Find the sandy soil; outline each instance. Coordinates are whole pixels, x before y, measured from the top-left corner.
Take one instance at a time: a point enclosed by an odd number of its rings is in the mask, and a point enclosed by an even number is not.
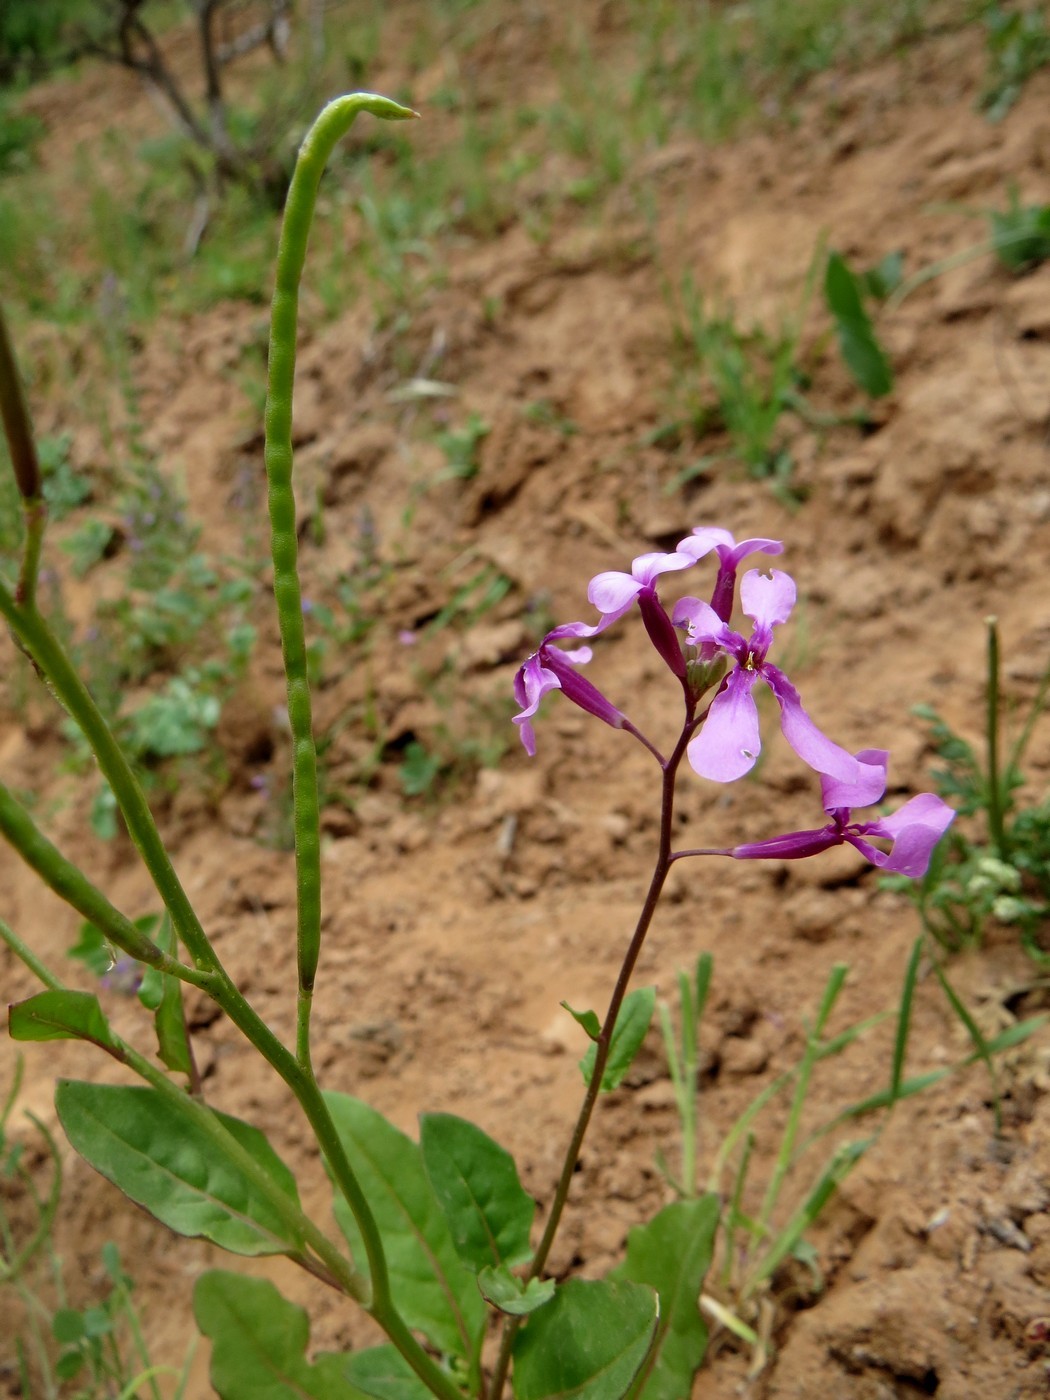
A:
[[[1029,203],[1050,200],[1050,75],[1037,76],[1003,124],[990,126],[973,106],[984,63],[979,30],[940,33],[872,69],[816,79],[794,125],[712,149],[686,139],[655,152],[603,218],[562,214],[538,241],[522,216],[485,243],[448,247],[444,279],[406,329],[379,332],[365,303],[321,326],[308,297],[295,417],[301,499],[324,527],[302,533],[306,592],[324,599],[358,555],[365,521],[389,573],[368,599],[380,615],[368,648],[328,659],[316,717],[329,742],[324,950],[316,1022],[325,1085],[361,1094],[409,1132],[421,1108],[468,1114],[511,1150],[540,1205],[548,1201],[578,1098],[582,1035],[558,1005],[604,1006],[646,885],[656,830],[657,772],[641,748],[554,698],[539,724],[539,755],[530,762],[511,733],[496,767],[464,762],[429,796],[405,800],[396,773],[410,740],[499,732],[512,677],[546,619],[588,618],[587,579],[707,524],[783,539],[802,604],[777,648],[817,722],[850,749],[888,747],[894,801],[930,787],[925,731],[910,707],[930,701],[965,735],[980,735],[984,616],[1000,617],[1009,698],[1031,698],[1050,645],[1048,435],[1050,404],[1050,265],[1013,279],[985,255],[927,282],[879,325],[898,377],[871,430],[785,426],[805,502],[791,509],[727,462],[678,490],[665,489],[690,459],[725,448],[718,435],[680,450],[651,442],[674,409],[673,334],[664,289],[684,276],[767,326],[794,305],[821,236],[863,266],[898,248],[912,271],[976,242],[981,227],[959,211],[1002,206],[1011,180]],[[1045,1034],[1001,1066],[1004,1133],[995,1139],[987,1075],[973,1069],[898,1107],[814,1232],[824,1289],[793,1268],[778,1277],[767,1304],[775,1358],[750,1381],[747,1355],[721,1334],[693,1397],[1004,1400],[1048,1393],[1050,1111]],[[702,1163],[751,1097],[794,1061],[832,965],[851,967],[832,1030],[894,1007],[918,925],[908,901],[885,891],[852,850],[792,866],[679,865],[637,971],[664,996],[704,948],[716,959],[712,999],[703,1030]],[[216,788],[182,787],[162,810],[181,873],[223,957],[278,1032],[292,1034],[294,893],[290,856],[272,845],[288,761],[268,622],[252,676],[222,722],[228,779]],[[262,441],[230,370],[259,333],[259,309],[223,304],[204,315],[151,329],[135,362],[152,444],[184,482],[213,552],[263,548]],[[654,1033],[627,1084],[600,1105],[552,1268],[597,1277],[621,1255],[627,1230],[670,1199],[655,1154],[676,1160],[676,1121],[666,1064]],[[58,1244],[90,1288],[104,1238],[121,1243],[158,1357],[179,1358],[192,1331],[191,1283],[216,1255],[198,1242],[172,1241],[72,1156]],[[0,727],[3,779],[19,789],[43,788],[53,838],[87,864],[128,914],[149,911],[154,898],[124,839],[103,847],[86,833],[86,797],[53,775],[62,752],[55,716],[42,697]],[[722,844],[819,824],[818,790],[765,712],[767,754],[755,778],[726,789],[685,777],[679,818],[691,844]],[[328,1186],[281,1086],[201,1007],[199,1042],[210,1102],[259,1123],[304,1181],[304,1203],[327,1219]],[[623,622],[599,642],[593,678],[659,740],[672,734],[675,692],[636,623]],[[951,970],[982,1024],[997,1028],[1046,1004],[1012,935],[1002,930]],[[441,479],[445,458],[420,429],[428,414],[390,394],[417,373],[455,385],[451,422],[475,412],[491,424],[472,480]],[[892,1037],[889,1020],[818,1074],[806,1114],[812,1126],[887,1083]],[[58,965],[78,921],[0,853],[1,913]],[[331,1349],[371,1338],[369,1323],[289,1265],[253,1265],[312,1308],[314,1343]],[[920,987],[908,1071],[938,1068],[966,1054],[966,1041],[931,977]],[[74,1046],[30,1051],[22,1103],[50,1123],[53,1074],[111,1073]],[[427,622],[485,567],[509,579],[510,592],[481,616],[428,632]],[[831,413],[857,401],[830,345],[811,362],[813,405]],[[751,1180],[767,1180],[786,1112],[779,1100],[759,1122]],[[368,710],[386,760],[366,788],[353,781],[377,741],[363,731]],[[7,1000],[30,993],[30,977],[0,954]],[[1033,746],[1033,796],[1044,793],[1050,749],[1045,733]],[[784,1210],[802,1195],[823,1160],[819,1147],[794,1178]],[[77,427],[72,404],[37,405],[43,425]],[[118,1025],[147,1032],[134,1004],[108,994]],[[209,1394],[202,1346],[188,1395]],[[97,447],[86,434],[73,450],[85,468]],[[488,55],[496,82],[514,44]]]

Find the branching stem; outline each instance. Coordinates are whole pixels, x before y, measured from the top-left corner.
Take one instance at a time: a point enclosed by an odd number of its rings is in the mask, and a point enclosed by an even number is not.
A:
[[[596,1045],[596,1055],[590,1078],[567,1149],[543,1234],[528,1272],[529,1279],[539,1276],[544,1269],[559,1228],[580,1153],[600,1092],[617,1020],[645,939],[652,922],[673,858],[671,848],[675,792],[678,770],[698,721],[694,716],[695,704],[687,696],[685,724],[670,757],[662,763],[661,813],[657,852],[648,888],[634,931],[618,974]],[[510,1363],[514,1339],[521,1324],[521,1318],[508,1318],[504,1325],[500,1348],[488,1393],[489,1400],[500,1400]]]

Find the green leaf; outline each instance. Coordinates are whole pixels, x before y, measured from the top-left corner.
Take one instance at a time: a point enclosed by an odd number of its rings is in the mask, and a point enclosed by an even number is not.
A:
[[[69,1380],[74,1378],[81,1370],[85,1364],[85,1358],[82,1352],[78,1349],[64,1352],[60,1356],[55,1367],[56,1377],[60,1380]]]
[[[879,262],[865,271],[862,275],[863,289],[876,301],[885,301],[897,290],[903,279],[904,256],[902,251],[896,250],[884,256]]]
[[[55,1314],[52,1320],[52,1333],[56,1341],[63,1345],[78,1345],[85,1336],[84,1318],[80,1311],[69,1308],[61,1308]]]
[[[516,1400],[610,1400],[622,1400],[647,1356],[657,1322],[658,1310],[656,1294],[649,1288],[627,1281],[589,1281],[573,1279],[560,1286],[552,1302],[534,1314],[516,1338],[514,1346],[513,1394]]]
[[[990,217],[993,247],[1002,264],[1011,272],[1018,273],[1031,269],[1050,258],[1050,205],[1021,206],[1017,189],[1013,188],[1011,193],[1009,210],[1005,213],[991,212]]]
[[[59,1039],[79,1039],[92,1042],[107,1050],[115,1051],[116,1045],[97,997],[90,993],[71,990],[47,990],[9,1007],[9,1034],[17,1041],[49,1041]]]
[[[444,1353],[472,1360],[480,1345],[487,1314],[475,1280],[458,1257],[447,1222],[424,1169],[420,1148],[371,1107],[347,1095],[330,1092],[325,1095],[344,1149],[376,1219],[385,1246],[393,1298],[408,1325],[421,1331]],[[364,1245],[349,1207],[337,1191],[334,1200],[335,1215],[360,1268],[366,1268]]]
[[[625,996],[612,1036],[610,1052],[602,1079],[601,1088],[603,1092],[611,1091],[620,1085],[644,1039],[649,1027],[655,1006],[655,988],[639,988]],[[592,1044],[579,1064],[586,1083],[590,1084],[598,1047]]]
[[[393,1346],[383,1345],[348,1354],[325,1353],[318,1358],[318,1364],[332,1367],[367,1396],[379,1400],[432,1400],[432,1391],[412,1370],[408,1363]]]
[[[593,1010],[581,1011],[574,1010],[566,1001],[562,1001],[560,1004],[584,1030],[592,1041],[596,1041],[599,1037],[601,1028],[599,1018]]]
[[[534,1278],[525,1283],[505,1266],[487,1267],[479,1272],[477,1281],[482,1294],[491,1304],[502,1312],[514,1316],[526,1316],[552,1299],[555,1293],[556,1285],[555,1280]]]
[[[103,933],[92,922],[87,921],[81,924],[79,940],[68,952],[67,956],[78,959],[95,975],[101,977],[111,968],[115,960],[113,949]]]
[[[826,300],[835,322],[840,348],[848,368],[859,386],[873,399],[889,393],[893,385],[893,376],[889,362],[877,339],[862,300],[860,283],[839,254],[832,252],[828,258],[824,288]]]
[[[98,1307],[90,1307],[84,1311],[83,1317],[84,1323],[84,1334],[87,1339],[98,1339],[107,1335],[112,1332],[113,1328],[112,1322],[104,1308]]]
[[[56,1087],[56,1108],[63,1127],[73,1147],[106,1178],[178,1234],[204,1237],[236,1254],[257,1255],[298,1252],[304,1242],[192,1117],[173,1110],[170,1101],[158,1091],[147,1087],[104,1085],[62,1080]],[[298,1198],[295,1179],[258,1129],[237,1119],[209,1110],[297,1208]]]
[[[702,1362],[707,1346],[707,1329],[698,1311],[698,1298],[710,1264],[721,1208],[719,1198],[712,1193],[696,1199],[675,1202],[659,1212],[647,1225],[629,1231],[626,1260],[613,1275],[655,1288],[660,1298],[660,1315],[652,1350],[647,1360],[644,1385],[638,1393],[642,1400],[682,1400],[690,1394],[693,1376]]]
[[[767,1251],[758,1261],[745,1281],[747,1293],[752,1292],[773,1275],[785,1258],[794,1251],[803,1234],[818,1218],[832,1196],[875,1138],[870,1138],[842,1144],[836,1151],[808,1195],[770,1245]]]
[[[194,1312],[200,1331],[212,1341],[210,1380],[221,1400],[336,1400],[366,1400],[363,1392],[351,1384],[327,1358],[312,1365],[304,1358],[309,1339],[309,1319],[303,1309],[285,1300],[271,1282],[215,1269],[201,1276],[194,1290]]]
[[[511,1267],[531,1260],[530,1232],[535,1212],[535,1202],[523,1191],[513,1157],[475,1125],[451,1114],[426,1114],[421,1117],[420,1145],[426,1174],[447,1220],[458,1256],[473,1271],[503,1263]]]
[[[153,968],[146,968],[138,995],[143,1005],[153,1011],[159,1058],[168,1069],[191,1076],[192,1063],[183,1009],[182,985],[178,978]],[[170,917],[166,911],[159,921],[159,928],[154,936],[155,916],[149,927],[143,930],[153,936],[161,950],[173,957],[177,952],[177,943]]]

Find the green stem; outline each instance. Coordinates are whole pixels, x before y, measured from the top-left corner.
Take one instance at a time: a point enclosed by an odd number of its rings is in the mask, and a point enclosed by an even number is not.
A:
[[[62,645],[35,607],[19,607],[6,588],[0,583],[0,611],[57,696],[83,732],[116,799],[133,840],[182,941],[199,969],[207,972],[219,968],[218,959],[172,865],[138,780],[91,694],[77,672]]]
[[[292,482],[292,406],[295,370],[299,288],[320,180],[334,145],[344,136],[361,110],[386,119],[410,119],[417,114],[383,97],[359,93],[336,99],[323,109],[301,146],[287,198],[277,260],[269,349],[264,458],[267,475],[275,595],[287,683],[288,713],[293,745],[293,813],[297,892],[297,957],[298,967],[297,1054],[304,1067],[310,1064],[310,1014],[320,946],[321,895],[317,766],[297,556],[296,510]]]
[[[51,889],[97,927],[122,950],[137,960],[206,990],[212,990],[217,974],[192,969],[165,953],[111,904],[77,867],[65,858],[39,830],[28,813],[0,782],[0,833]],[[19,939],[20,949],[15,949],[46,985],[53,986],[54,979],[42,965],[29,963],[31,955]],[[8,936],[5,925],[0,934],[14,947]]]
[[[0,306],[0,418],[8,443],[16,482],[22,501],[25,525],[23,555],[16,595],[21,603],[32,607],[35,597],[42,541],[47,518],[47,506],[43,496],[42,478],[28,409],[12,344]]]
[[[49,990],[61,990],[63,985],[58,977],[44,965],[6,922],[0,919],[0,939],[8,945],[16,955]],[[0,1127],[1,1129],[6,1115],[0,1115]]]
[[[22,562],[15,596],[22,605],[31,608],[35,606],[36,592],[43,538],[47,520],[47,505],[43,498],[23,501],[23,509],[25,528],[25,537]]]
[[[997,618],[990,617],[985,620],[988,629],[987,652],[986,737],[987,753],[987,805],[990,836],[1000,860],[1006,861],[1010,858],[1004,820],[1004,796],[999,757],[999,715],[1000,657]]]
[[[280,240],[271,315],[264,454],[267,476],[275,596],[287,683],[288,711],[293,747],[293,813],[297,890],[297,955],[298,977],[296,1053],[298,1088],[293,1086],[360,1228],[369,1260],[373,1292],[371,1311],[407,1361],[436,1395],[461,1400],[459,1388],[432,1362],[413,1337],[393,1303],[383,1245],[370,1210],[345,1155],[312,1072],[310,1045],[310,1019],[320,946],[321,900],[318,785],[300,584],[298,576],[296,514],[292,475],[292,408],[295,370],[299,289],[320,180],[334,145],[345,135],[360,111],[388,120],[413,119],[416,113],[386,98],[362,92],[338,98],[326,106],[303,141],[289,190]]]

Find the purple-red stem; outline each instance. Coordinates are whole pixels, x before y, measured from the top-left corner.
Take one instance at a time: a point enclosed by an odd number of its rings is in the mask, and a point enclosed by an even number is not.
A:
[[[544,1268],[558,1230],[581,1149],[599,1095],[617,1020],[644,941],[655,913],[672,860],[671,841],[677,771],[693,733],[706,714],[694,719],[691,710],[696,704],[687,698],[687,713],[682,732],[669,758],[660,761],[663,772],[659,845],[647,893],[612,993],[606,1015],[596,1042],[596,1056],[590,1079],[565,1157],[545,1228],[528,1273],[528,1279],[537,1278]],[[505,1324],[499,1354],[488,1394],[491,1400],[499,1400],[509,1367],[513,1340],[523,1319],[510,1317]],[[655,749],[631,726],[630,730],[657,756]]]

